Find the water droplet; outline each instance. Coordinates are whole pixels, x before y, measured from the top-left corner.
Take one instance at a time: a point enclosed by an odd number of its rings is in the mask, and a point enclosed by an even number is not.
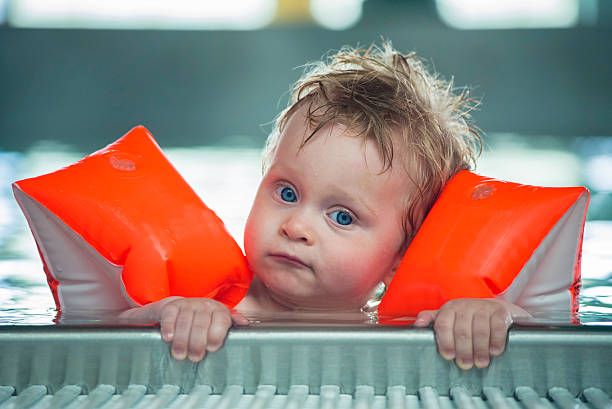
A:
[[[485,183],[486,184],[481,184],[476,186],[473,191],[471,195],[471,199],[473,200],[477,200],[489,198],[496,190],[496,188],[492,185]]]
[[[121,158],[114,155],[110,157],[110,164],[116,169],[124,171],[133,171],[137,168],[135,164],[131,159],[127,158]]]

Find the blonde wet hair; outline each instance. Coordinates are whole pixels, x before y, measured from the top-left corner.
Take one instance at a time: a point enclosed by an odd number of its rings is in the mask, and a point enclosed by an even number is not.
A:
[[[460,170],[471,169],[482,149],[482,144],[479,129],[470,123],[470,112],[478,103],[469,96],[469,89],[455,90],[452,81],[446,81],[428,70],[424,61],[413,53],[403,55],[394,49],[390,42],[383,42],[381,47],[373,45],[366,49],[346,47],[320,61],[307,65],[304,75],[294,84],[288,105],[275,120],[274,127],[266,142],[263,157],[263,172],[267,169],[279,143],[280,137],[291,115],[302,106],[307,107],[306,119],[310,133],[305,135],[302,146],[314,137],[327,123],[343,123],[354,135],[376,142],[383,159],[384,171],[395,164],[394,157],[401,157],[407,176],[406,210],[403,224],[406,246],[410,242],[444,186]]]

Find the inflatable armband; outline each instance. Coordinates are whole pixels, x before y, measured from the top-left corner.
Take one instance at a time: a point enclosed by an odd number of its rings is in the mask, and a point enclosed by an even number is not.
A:
[[[25,215],[36,241],[58,309],[66,311],[105,310],[123,310],[132,306],[141,305],[173,295],[214,298],[231,308],[241,300],[248,289],[252,277],[240,248],[226,230],[222,222],[199,198],[168,161],[148,131],[142,126],[133,129],[116,142],[72,165],[47,175],[19,181],[13,184],[14,194]]]
[[[517,184],[480,176],[468,171],[461,171],[449,182],[432,208],[406,253],[378,309],[380,316],[414,316],[422,310],[438,309],[448,300],[458,298],[502,298],[530,311],[554,311],[577,312],[580,283],[580,261],[583,231],[589,196],[586,188],[548,188]]]

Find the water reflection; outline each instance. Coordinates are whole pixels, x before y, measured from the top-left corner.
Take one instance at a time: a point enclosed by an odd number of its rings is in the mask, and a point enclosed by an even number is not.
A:
[[[582,264],[583,286],[581,297],[581,321],[589,325],[611,324],[612,316],[612,137],[584,138],[549,138],[502,134],[488,136],[486,149],[479,163],[478,172],[490,176],[525,183],[553,186],[586,185],[591,191],[591,202],[584,239]],[[10,182],[56,170],[85,156],[67,147],[51,143],[43,143],[26,153],[0,152],[0,324],[51,324],[56,318],[55,305],[48,289],[37,250],[24,218],[12,196]],[[164,149],[172,163],[207,204],[224,220],[229,231],[241,246],[245,221],[260,178],[260,150],[251,148],[196,147]],[[331,317],[301,313],[297,315],[251,317],[254,322],[263,323],[276,321],[327,321]],[[113,322],[112,316],[81,316],[62,317],[63,323]],[[373,318],[368,315],[350,315],[338,314],[331,321],[371,323]],[[548,317],[549,323],[571,322],[571,317]],[[533,322],[544,322],[547,317],[534,317]]]
[[[411,326],[417,317],[411,316],[379,316],[374,312],[348,311],[344,312],[306,311],[284,312],[245,315],[249,322],[248,326],[265,327],[280,327],[289,324],[293,327],[298,326],[306,327],[313,326],[321,327],[390,325],[395,326]],[[56,311],[54,307],[41,307],[28,307],[6,308],[0,311],[0,326],[21,325],[53,325],[82,326],[108,326],[117,327],[150,326],[159,327],[156,321],[148,319],[126,319],[119,316],[118,312],[110,311],[96,311],[61,313]],[[601,312],[581,312],[577,315],[571,315],[562,311],[555,312],[537,313],[530,317],[515,318],[514,324],[521,326],[541,326],[570,327],[578,325],[587,326],[612,326],[612,311],[609,305]],[[241,326],[234,324],[235,328]]]

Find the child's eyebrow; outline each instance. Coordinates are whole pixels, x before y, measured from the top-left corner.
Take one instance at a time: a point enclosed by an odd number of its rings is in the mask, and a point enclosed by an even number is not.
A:
[[[339,186],[332,186],[332,189],[330,189],[330,196],[336,200],[343,202],[349,202],[349,204],[356,204],[365,209],[366,212],[370,214],[370,216],[376,218],[377,214],[363,199],[363,198],[352,195]],[[352,205],[348,207],[353,207]]]

